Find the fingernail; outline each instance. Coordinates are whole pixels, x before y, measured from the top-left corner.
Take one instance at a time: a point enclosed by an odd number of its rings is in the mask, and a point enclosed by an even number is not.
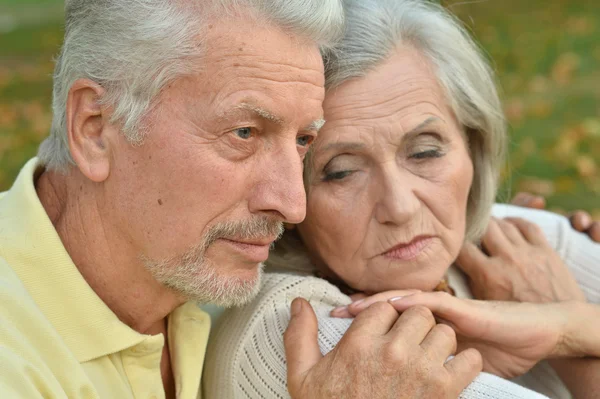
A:
[[[581,223],[585,226],[591,225],[592,223],[592,221],[590,215],[586,214],[582,214],[581,219]]]
[[[349,305],[354,307],[357,306],[358,306],[362,303],[366,302],[365,301],[364,299],[360,299],[360,300],[354,302]]]
[[[337,307],[332,310],[331,313],[338,313],[342,311],[347,310],[347,307],[345,306],[339,306],[341,307]]]
[[[301,301],[297,298],[292,302],[291,309],[291,316],[294,317],[300,313],[302,308],[302,306]]]
[[[399,301],[405,298],[415,295],[417,293],[412,293],[401,296],[400,296],[389,299],[388,302],[392,303],[395,302]]]

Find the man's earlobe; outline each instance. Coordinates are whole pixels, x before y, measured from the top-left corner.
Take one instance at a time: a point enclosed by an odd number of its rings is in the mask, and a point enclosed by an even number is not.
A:
[[[67,123],[67,131],[69,146],[72,157],[81,173],[94,182],[101,182],[107,179],[110,172],[110,141],[108,136],[112,130],[106,123],[105,111],[100,103],[104,90],[99,84],[87,79],[79,79],[72,85],[68,95],[66,111]]]

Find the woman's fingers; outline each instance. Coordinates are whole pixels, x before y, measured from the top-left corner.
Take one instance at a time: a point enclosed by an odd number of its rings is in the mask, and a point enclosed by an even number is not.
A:
[[[375,303],[380,302],[386,302],[390,299],[396,297],[412,295],[421,291],[418,290],[395,290],[393,291],[386,291],[360,299],[347,306],[343,306],[333,309],[330,314],[332,317],[343,318],[350,318],[355,316]]]
[[[516,227],[521,233],[526,240],[532,244],[537,245],[549,245],[544,234],[540,227],[538,225],[520,218],[508,217],[503,220],[510,223]]]
[[[523,192],[518,192],[515,196],[511,202],[511,204],[523,207],[537,209],[545,209],[546,205],[546,201],[543,197],[529,193]]]
[[[433,293],[420,293],[403,297],[390,299],[389,302],[398,312],[403,312],[413,307],[418,306],[426,307],[437,316],[449,322],[457,328],[456,332],[470,336],[474,338],[473,334],[477,335],[477,320],[480,310],[478,307],[470,305],[468,300],[459,299],[444,292],[435,292]]]
[[[590,214],[587,212],[579,210],[575,212],[569,216],[569,220],[573,228],[578,231],[587,234],[594,242],[600,242],[600,221],[594,221]]]
[[[593,241],[600,243],[600,221],[595,221],[587,231],[587,233]]]
[[[578,231],[584,232],[590,228],[593,222],[593,221],[589,213],[580,210],[573,213],[569,216],[570,221],[573,228]]]
[[[512,247],[511,243],[502,230],[496,218],[491,218],[486,232],[482,239],[482,243],[485,250],[489,255],[494,256],[505,252]]]
[[[356,302],[363,299],[368,298],[368,295],[361,292],[360,292],[358,293],[357,293],[350,295],[350,300],[351,298],[352,302]]]
[[[481,249],[471,242],[466,242],[461,249],[456,261],[456,264],[469,278],[474,279],[478,278],[482,269],[490,262],[490,258],[483,253]]]
[[[520,231],[514,224],[507,220],[503,219],[496,219],[498,225],[504,234],[512,244],[516,245],[520,245],[524,243],[525,239],[523,235]]]
[[[341,306],[336,308],[335,308],[330,312],[330,316],[336,318],[354,318],[355,314],[350,313],[347,306]]]

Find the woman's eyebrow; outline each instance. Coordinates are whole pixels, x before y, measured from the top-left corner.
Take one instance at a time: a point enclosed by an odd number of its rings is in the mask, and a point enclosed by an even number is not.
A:
[[[354,151],[361,150],[365,148],[365,144],[361,142],[351,141],[353,142],[334,142],[330,143],[319,149],[319,152],[324,152],[333,150],[342,151]],[[404,135],[403,134],[403,138],[409,138],[414,135],[419,133],[426,127],[440,120],[439,117],[431,116],[411,130]]]
[[[435,122],[441,120],[437,117],[433,116],[431,116],[414,128],[405,134],[405,136],[411,135],[421,131],[422,129]]]
[[[440,118],[433,116],[428,118],[424,121],[418,125],[402,136],[401,140],[402,142],[406,142],[423,133],[423,130],[430,125],[435,123],[441,120]]]

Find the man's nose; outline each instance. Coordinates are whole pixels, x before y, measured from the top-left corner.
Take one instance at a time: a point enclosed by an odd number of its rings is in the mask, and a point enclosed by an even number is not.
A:
[[[294,144],[293,148],[281,148],[267,155],[260,169],[256,171],[257,179],[249,204],[250,211],[254,213],[266,213],[280,217],[285,223],[297,224],[304,220],[306,213],[306,196],[303,181],[303,169],[302,160]]]

